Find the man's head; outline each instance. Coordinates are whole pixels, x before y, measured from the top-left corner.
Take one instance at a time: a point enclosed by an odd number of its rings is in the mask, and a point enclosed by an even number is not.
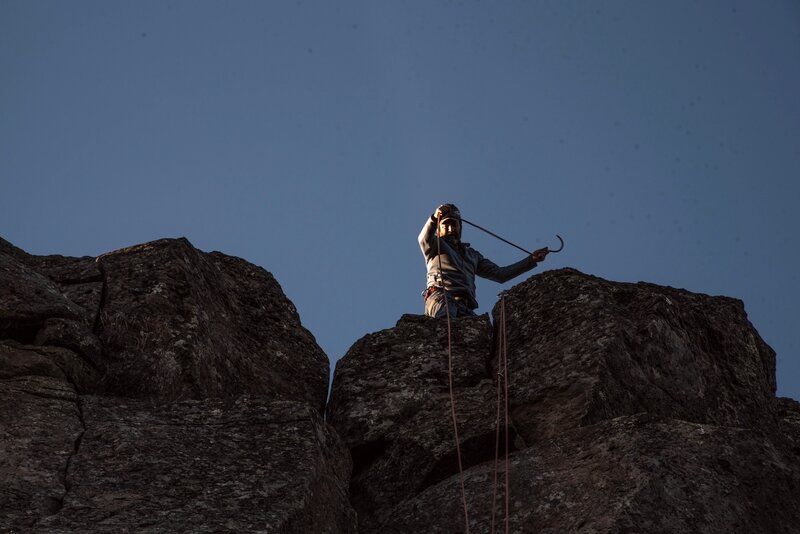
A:
[[[461,215],[459,210],[454,204],[444,204],[438,208],[439,217],[438,222],[438,228],[439,236],[452,239],[457,242],[460,242],[461,232]]]

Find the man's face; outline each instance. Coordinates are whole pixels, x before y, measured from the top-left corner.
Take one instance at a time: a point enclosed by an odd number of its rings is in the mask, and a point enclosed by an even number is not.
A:
[[[461,224],[459,220],[453,219],[445,219],[439,223],[439,237],[449,237],[455,239],[456,241],[460,240],[461,230]]]

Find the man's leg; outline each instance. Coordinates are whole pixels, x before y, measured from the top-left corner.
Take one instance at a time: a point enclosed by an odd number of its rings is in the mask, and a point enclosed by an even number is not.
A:
[[[445,298],[442,292],[436,291],[428,297],[425,303],[425,314],[431,317],[438,318],[447,316],[447,312],[448,308],[451,319],[462,316],[475,316],[474,312],[468,308],[464,302],[455,300],[452,296],[447,296],[447,310],[445,307]]]
[[[456,301],[457,311],[457,316],[476,316],[473,310],[467,307],[464,301]]]
[[[440,291],[436,291],[428,297],[425,303],[425,315],[436,318],[444,317],[447,316],[447,310],[445,307],[445,295]],[[446,299],[451,319],[458,315],[458,307],[456,302],[451,296]]]

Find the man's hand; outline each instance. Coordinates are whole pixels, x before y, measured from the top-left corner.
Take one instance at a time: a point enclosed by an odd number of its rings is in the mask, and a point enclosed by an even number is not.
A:
[[[544,261],[544,260],[549,252],[549,249],[547,247],[536,250],[531,254],[532,258],[538,263]]]

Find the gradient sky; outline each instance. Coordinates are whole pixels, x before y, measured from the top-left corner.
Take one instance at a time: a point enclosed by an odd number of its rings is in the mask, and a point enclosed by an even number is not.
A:
[[[333,363],[362,335],[393,326],[402,313],[421,313],[426,269],[415,238],[437,204],[454,201],[467,218],[531,249],[557,245],[556,233],[566,238],[566,250],[549,258],[537,271],[567,266],[614,281],[643,281],[743,299],[750,320],[777,353],[778,394],[800,399],[800,285],[797,271],[800,186],[800,4],[796,0],[698,1],[335,1],[34,1],[0,0],[0,235],[32,254],[94,255],[158,238],[186,236],[196,247],[241,257],[272,271]],[[464,239],[499,264],[520,260],[519,252],[467,226]],[[478,283],[479,312],[490,311],[500,291],[526,279],[504,284]]]

